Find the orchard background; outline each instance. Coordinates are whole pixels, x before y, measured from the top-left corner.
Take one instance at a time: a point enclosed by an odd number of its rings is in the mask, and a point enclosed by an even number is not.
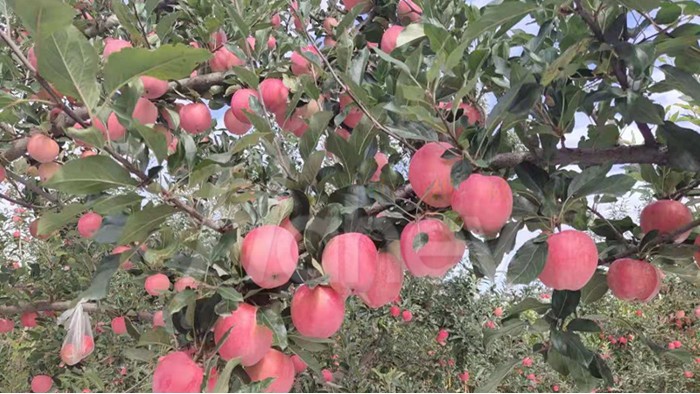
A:
[[[0,94],[0,195],[3,217],[0,309],[1,391],[562,391],[698,391],[699,268],[700,102],[700,5],[693,1],[629,0],[416,1],[75,0],[0,0],[2,90]],[[57,323],[60,314],[83,308],[92,334],[84,335]]]

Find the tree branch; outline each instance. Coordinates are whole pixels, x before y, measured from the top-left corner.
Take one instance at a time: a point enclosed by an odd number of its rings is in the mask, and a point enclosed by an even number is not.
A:
[[[700,218],[699,218],[692,221],[686,225],[679,228],[671,233],[663,235],[659,235],[644,245],[647,248],[653,247],[668,243],[672,243],[676,237],[696,227],[700,226]],[[637,245],[633,247],[630,247],[619,253],[603,261],[606,264],[621,258],[627,257],[640,252],[640,247]]]
[[[39,301],[34,303],[21,303],[15,306],[0,306],[0,314],[5,316],[21,314],[27,312],[52,311],[65,311],[75,306],[73,301],[61,301],[55,302],[43,301]],[[105,312],[105,309],[95,302],[83,303],[83,310],[86,312]],[[148,320],[152,319],[152,314],[145,312],[138,312],[137,314],[140,319],[144,320]]]

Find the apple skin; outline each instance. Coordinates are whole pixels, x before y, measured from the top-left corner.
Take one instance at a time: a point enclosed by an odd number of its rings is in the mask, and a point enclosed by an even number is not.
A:
[[[208,107],[203,103],[190,103],[179,108],[180,123],[180,127],[188,133],[193,135],[200,134],[208,130],[211,126],[211,113]]]
[[[273,342],[273,333],[268,327],[257,323],[257,307],[246,303],[241,303],[236,310],[227,316],[220,316],[214,328],[214,340],[217,345],[220,345],[219,354],[223,360],[227,361],[236,358],[240,358],[242,366],[250,366],[259,362],[271,347]],[[223,345],[219,344],[226,333],[230,328],[231,332]]]
[[[418,22],[421,18],[423,10],[416,4],[410,0],[399,0],[397,7],[397,12],[399,20],[403,23],[406,24],[414,22]]]
[[[436,142],[426,144],[416,151],[411,159],[409,166],[408,179],[415,193],[422,201],[431,206],[437,208],[445,208],[450,206],[454,188],[452,184],[451,171],[453,164],[457,162],[458,158],[443,159],[441,156],[449,149],[453,149],[452,145],[446,143]]]
[[[442,277],[450,269],[457,265],[464,255],[466,244],[455,237],[445,223],[436,219],[424,219],[410,223],[403,229],[400,239],[400,249],[404,263],[411,274],[417,277],[427,276],[436,277]],[[414,247],[414,241],[419,234],[425,234],[428,238],[427,242],[416,251]]]
[[[547,240],[548,248],[547,258],[543,269],[539,276],[539,278],[545,286],[558,290],[580,290],[592,277],[598,265],[598,252],[594,241],[585,233],[575,230],[566,230],[549,236]]]
[[[299,255],[298,245],[293,236],[289,231],[279,226],[269,225],[264,225],[249,232],[245,237],[241,246],[240,261],[246,272],[257,285],[266,289],[274,288],[283,285],[289,281],[297,266]]]
[[[140,79],[144,86],[144,97],[150,100],[154,100],[159,98],[166,94],[169,88],[169,85],[167,81],[161,80],[153,77],[145,76],[141,76]]]
[[[453,210],[460,214],[464,222],[464,226],[473,233],[490,237],[495,237],[511,216],[513,207],[513,195],[509,184],[502,178],[498,176],[486,176],[479,174],[471,174],[466,180],[462,182],[454,192],[451,199],[451,205]]]
[[[46,375],[37,375],[32,378],[30,386],[31,386],[31,391],[35,393],[47,393],[52,388],[53,384],[53,380],[50,376]]]
[[[291,359],[294,365],[295,370],[296,374],[299,374],[305,371],[308,367],[307,363],[299,356],[295,354],[291,356]]]
[[[147,293],[152,296],[157,296],[169,290],[170,286],[170,281],[168,277],[162,273],[158,273],[150,276],[146,278],[144,286]]]
[[[344,320],[345,308],[345,299],[332,288],[328,286],[316,286],[312,288],[306,285],[301,285],[296,290],[291,302],[291,316],[293,324],[301,334],[307,337],[322,339],[329,338],[336,333],[341,327]]]
[[[662,278],[660,270],[651,264],[645,261],[628,258],[623,258],[614,261],[610,266],[607,275],[607,280],[608,286],[615,297],[621,300],[647,302],[654,298],[659,292],[662,282]]]
[[[372,287],[367,291],[358,295],[368,307],[375,309],[385,305],[389,304],[399,296],[403,283],[403,269],[401,261],[394,254],[386,252],[379,252],[377,256],[377,269]]]
[[[380,49],[385,52],[389,53],[393,52],[397,45],[397,40],[399,35],[404,29],[404,27],[399,25],[391,26],[383,33],[380,44]]]
[[[105,44],[103,52],[103,57],[105,60],[112,54],[120,51],[125,48],[131,48],[132,46],[130,42],[124,40],[111,38],[105,38]]]
[[[253,382],[261,381],[272,377],[272,381],[264,391],[268,393],[286,393],[290,391],[294,383],[295,371],[294,364],[289,356],[275,349],[270,349],[260,362],[250,367],[246,367],[245,371]]]
[[[281,111],[285,111],[288,103],[289,89],[286,87],[281,79],[273,78],[267,78],[260,83],[258,88],[262,102],[267,110],[275,114]]]
[[[360,13],[365,13],[369,11],[373,6],[373,2],[370,0],[341,0],[342,3],[346,10],[350,11],[356,7],[360,7],[362,8],[362,12]]]
[[[322,266],[325,273],[329,276],[331,286],[342,295],[346,295],[352,292],[359,293],[367,291],[371,288],[377,269],[377,250],[371,239],[362,233],[345,233],[333,237],[324,248],[322,256]]]
[[[54,161],[58,157],[59,151],[59,145],[51,138],[46,135],[37,132],[30,137],[27,146],[27,152],[30,157],[40,163],[46,163]]]
[[[202,367],[195,363],[187,353],[180,351],[170,353],[160,358],[154,371],[152,387],[154,393],[167,393],[171,392],[194,393],[199,393],[204,377],[204,373]]]
[[[642,211],[640,217],[640,226],[644,234],[654,230],[658,230],[660,235],[665,235],[673,232],[679,228],[689,224],[693,219],[692,213],[686,205],[674,200],[660,200],[647,205]],[[675,243],[681,243],[689,237],[691,229],[675,237]]]
[[[86,238],[92,238],[97,232],[100,228],[103,220],[102,216],[93,212],[89,212],[82,215],[78,221],[77,226],[77,230],[81,237]]]
[[[374,157],[375,160],[377,164],[377,168],[375,172],[370,179],[370,181],[375,182],[379,182],[380,180],[382,170],[384,166],[388,164],[388,158],[385,154],[381,152],[377,152]]]
[[[232,96],[230,102],[231,110],[238,121],[245,123],[250,123],[248,117],[248,113],[252,113],[254,112],[250,105],[250,99],[253,97],[259,101],[260,97],[257,91],[252,89],[245,88],[237,90]]]

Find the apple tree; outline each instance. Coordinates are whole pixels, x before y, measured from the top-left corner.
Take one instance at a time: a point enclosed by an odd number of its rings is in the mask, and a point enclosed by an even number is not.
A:
[[[547,339],[534,345],[531,353],[584,388],[613,383],[611,368],[585,339],[598,334],[601,316],[585,317],[580,308],[608,294],[634,304],[654,300],[666,276],[699,283],[698,199],[700,180],[700,135],[692,106],[700,102],[699,6],[695,1],[629,0],[508,0],[476,5],[464,0],[270,0],[0,0],[2,13],[0,71],[1,188],[4,210],[20,212],[20,229],[6,221],[0,328],[10,333],[17,319],[30,328],[38,312],[63,314],[68,336],[92,313],[110,311],[113,331],[131,337],[130,355],[153,363],[148,375],[153,391],[290,391],[303,364],[322,375],[315,357],[347,323],[346,303],[362,302],[366,308],[383,308],[399,297],[405,274],[430,282],[465,274],[514,286],[540,283],[552,290],[550,303],[529,299],[506,308],[500,325],[488,335],[498,337],[526,331],[545,333]],[[55,348],[55,357],[70,368],[84,368],[100,338],[83,333]],[[638,217],[611,218],[602,208],[643,188],[654,196]],[[493,391],[521,359],[504,355],[478,389]],[[647,342],[654,352],[688,360],[691,354]],[[34,391],[49,390],[53,382],[42,375],[31,382]],[[133,324],[153,319],[153,327]],[[151,309],[134,311],[146,301]]]

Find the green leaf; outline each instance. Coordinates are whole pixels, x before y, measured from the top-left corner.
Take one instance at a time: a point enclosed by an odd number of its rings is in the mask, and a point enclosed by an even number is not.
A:
[[[484,13],[475,20],[469,22],[466,30],[465,30],[461,40],[463,42],[470,42],[484,33],[491,31],[495,31],[503,25],[516,22],[524,17],[529,13],[537,10],[540,6],[534,3],[514,2],[505,2],[500,4],[483,8]]]
[[[134,348],[128,348],[123,350],[123,355],[128,359],[136,361],[146,362],[150,362],[156,358],[156,354],[152,351],[144,349]]]
[[[104,68],[105,88],[108,92],[113,92],[132,80],[143,75],[165,80],[178,79],[188,77],[198,64],[205,62],[211,57],[210,52],[204,49],[200,49],[181,44],[174,45],[163,45],[154,50],[150,50],[143,48],[125,48],[120,51],[110,55]]]
[[[559,319],[564,319],[568,316],[574,313],[579,304],[581,296],[581,291],[559,290],[554,290],[552,294],[552,312],[555,317]],[[563,351],[562,353],[566,355]]]
[[[515,170],[518,180],[529,190],[535,192],[538,196],[543,197],[545,186],[549,179],[549,174],[543,169],[536,165],[526,161],[517,165],[514,170]]]
[[[137,186],[137,181],[130,177],[129,172],[108,156],[97,155],[69,161],[58,170],[44,185],[49,188],[55,189],[67,193],[77,195],[84,195],[97,193],[106,190],[117,187]]]
[[[274,337],[273,344],[283,350],[287,347],[288,342],[287,335],[287,330],[281,315],[276,311],[271,308],[266,308],[257,315],[260,320],[260,322],[270,328],[273,332]]]
[[[137,346],[146,346],[157,345],[171,347],[170,336],[167,332],[164,327],[157,327],[150,330],[146,330],[140,337]]]
[[[459,160],[452,165],[450,174],[452,185],[456,188],[464,181],[469,177],[473,170],[471,164],[466,160]]]
[[[99,58],[94,48],[87,39],[78,29],[71,25],[64,29],[56,31],[51,35],[40,38],[37,42],[37,51],[38,67],[40,74],[60,92],[65,95],[77,98],[89,109],[95,108],[100,98],[100,90],[97,80],[97,74],[99,70]]]
[[[607,293],[608,289],[607,281],[607,277],[604,273],[600,271],[596,271],[591,279],[581,290],[581,303],[589,305],[599,300]]]
[[[404,30],[400,32],[396,40],[396,48],[398,48],[409,43],[421,38],[425,36],[424,29],[423,25],[418,23],[412,23],[407,26]]]
[[[678,90],[690,97],[696,102],[700,103],[700,84],[694,76],[684,71],[670,65],[665,65],[660,66],[666,77],[664,82],[673,88]]]
[[[143,201],[143,197],[135,193],[129,193],[125,194],[104,196],[93,201],[89,204],[89,208],[93,211],[102,215],[107,215],[121,212],[126,208],[139,204]]]
[[[217,293],[222,296],[223,299],[236,303],[244,302],[244,297],[236,290],[232,287],[221,287],[217,289]]]
[[[167,141],[165,133],[156,130],[150,127],[142,125],[137,122],[133,122],[134,127],[130,129],[137,133],[143,140],[146,145],[151,149],[159,162],[167,159],[168,152]]]
[[[507,252],[508,254],[514,247],[518,232],[525,226],[523,222],[517,221],[519,222],[509,222],[501,229],[498,239],[488,240],[487,243],[491,249],[495,264],[498,266]]]
[[[486,243],[475,237],[470,234],[467,241],[469,254],[469,261],[473,264],[478,267],[479,271],[482,273],[492,281],[494,281],[498,264],[495,259]]]
[[[240,364],[240,358],[235,358],[228,361],[219,376],[215,386],[214,385],[213,392],[216,393],[226,393],[230,392],[229,388],[230,384],[231,375],[235,367]]]
[[[612,175],[606,178],[606,175],[610,169],[610,166],[597,166],[584,169],[581,173],[576,175],[569,185],[568,190],[569,197],[576,198],[594,194],[603,194],[617,196],[622,195],[630,191],[636,182],[633,178],[627,175],[621,174]]]
[[[523,116],[527,114],[535,103],[541,96],[542,88],[539,84],[531,82],[525,82],[512,87],[501,97],[491,111],[487,118],[486,130],[494,130],[508,115],[519,116]],[[508,4],[520,4],[518,3],[505,3]]]
[[[626,119],[630,122],[634,121],[637,122],[654,124],[659,125],[665,122],[659,111],[664,109],[644,96],[638,95],[630,100],[629,101],[624,108],[624,112]]]
[[[90,285],[86,290],[81,293],[79,297],[81,299],[94,300],[100,300],[106,297],[108,293],[109,284],[112,277],[119,267],[120,263],[120,255],[113,255],[109,254],[104,257],[97,269]]]
[[[541,84],[544,86],[548,86],[554,80],[567,77],[572,73],[576,71],[576,67],[572,69],[569,67],[574,60],[582,55],[586,51],[591,40],[584,38],[568,48],[559,57],[549,64],[548,69],[542,74]]]
[[[508,282],[512,284],[528,284],[537,278],[542,271],[546,261],[548,250],[547,242],[535,242],[537,239],[531,239],[524,244],[515,254],[508,267],[507,274]]]
[[[310,156],[305,160],[303,168],[300,179],[301,182],[307,185],[313,184],[326,156],[326,152],[322,150],[316,151],[310,154]]]
[[[412,248],[415,253],[419,252],[422,247],[426,245],[429,240],[429,235],[426,233],[421,232],[417,234],[413,237],[412,244]]]
[[[515,337],[524,333],[527,331],[528,324],[525,320],[515,319],[505,321],[500,329],[494,330],[485,328],[481,329],[484,336],[484,345],[486,349],[490,349],[494,341],[499,338],[504,336]]]
[[[506,376],[520,361],[520,359],[516,358],[504,362],[496,366],[491,374],[486,381],[482,383],[476,388],[474,392],[479,393],[488,393],[497,392],[498,385]]]
[[[545,312],[550,309],[551,305],[547,303],[543,303],[532,297],[528,297],[508,310],[508,313],[505,319],[509,319],[513,317],[519,316],[520,313],[527,311],[533,310],[539,314],[543,314]]]
[[[552,345],[556,350],[564,356],[570,358],[580,365],[587,368],[593,359],[595,354],[586,348],[578,334],[570,332],[565,332],[556,330],[552,330],[550,336]]]
[[[126,244],[137,241],[142,242],[158,227],[168,218],[177,211],[174,207],[167,205],[159,205],[157,206],[149,206],[140,211],[136,212],[129,216],[119,242],[121,244]]]
[[[66,205],[56,212],[47,212],[42,214],[39,219],[38,230],[38,235],[49,235],[69,224],[76,221],[77,217],[87,209],[84,204],[74,204]]]
[[[602,330],[600,326],[594,321],[589,319],[577,318],[570,321],[567,326],[567,330],[571,331],[586,332],[601,332]]]
[[[333,117],[333,113],[329,111],[321,111],[312,116],[309,121],[309,128],[300,139],[299,146],[299,150],[302,158],[307,159],[311,153],[315,151],[319,138],[328,125],[330,121]]]
[[[70,127],[65,130],[67,135],[74,139],[82,141],[90,145],[99,148],[103,148],[105,141],[104,135],[96,128],[91,126],[85,129],[81,128],[76,128]]]
[[[31,32],[33,37],[37,39],[42,36],[48,36],[55,32],[66,28],[71,25],[75,14],[75,10],[67,4],[56,0],[10,0],[9,2],[15,13],[19,16],[22,21],[24,26]]]
[[[668,144],[669,162],[673,167],[683,170],[696,172],[700,172],[700,133],[690,129],[680,127],[670,122],[666,122],[659,127],[659,131]]]

